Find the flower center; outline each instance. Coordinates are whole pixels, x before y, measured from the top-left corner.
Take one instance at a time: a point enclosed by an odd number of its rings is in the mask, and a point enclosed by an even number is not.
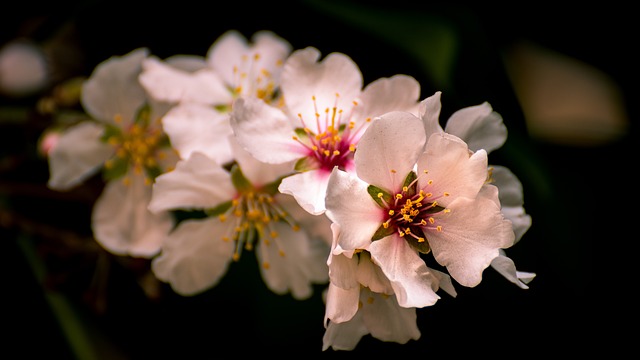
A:
[[[265,102],[270,103],[277,97],[275,79],[269,68],[282,67],[285,59],[277,59],[275,64],[264,64],[264,60],[258,52],[251,54],[242,55],[240,65],[233,65],[234,83],[233,91],[235,95],[240,96],[252,95],[264,100]]]
[[[115,148],[115,156],[105,162],[104,169],[106,178],[110,180],[123,177],[131,167],[136,175],[145,174],[145,183],[150,185],[153,181],[162,171],[159,166],[159,160],[166,158],[166,153],[158,150],[168,146],[168,137],[161,131],[160,119],[156,119],[154,123],[149,122],[149,111],[141,110],[134,123],[127,128],[123,128],[115,126],[107,126],[102,139]],[[114,119],[117,125],[123,122],[121,115],[116,115]],[[125,184],[131,183],[129,178],[124,177]]]
[[[429,246],[426,240],[426,235],[431,231],[442,231],[442,226],[438,224],[437,218],[433,215],[441,212],[448,213],[449,210],[439,205],[437,199],[443,196],[449,196],[446,192],[438,197],[428,190],[433,186],[432,180],[427,181],[423,189],[417,190],[417,175],[411,171],[407,176],[401,191],[391,194],[370,184],[368,189],[369,193],[374,199],[385,211],[383,222],[371,240],[377,240],[395,233],[404,238],[415,248],[424,253],[429,253]]]
[[[349,167],[353,161],[353,154],[356,148],[356,143],[359,136],[371,119],[369,118],[357,128],[349,115],[343,117],[345,111],[338,107],[339,94],[335,94],[334,106],[325,108],[323,115],[318,111],[316,97],[312,97],[315,114],[315,125],[310,125],[303,118],[302,114],[297,114],[302,126],[295,130],[296,134],[293,139],[303,146],[306,152],[306,156],[296,163],[296,170],[302,171],[312,169],[321,169],[329,172],[336,166],[343,170]],[[359,104],[354,101],[352,109]],[[315,126],[315,131],[310,127]]]
[[[274,199],[279,181],[260,188],[250,185],[238,167],[234,166],[232,170],[233,181],[238,193],[234,199],[208,211],[209,216],[217,216],[220,222],[232,222],[227,232],[220,238],[224,241],[234,241],[236,245],[233,257],[233,261],[239,261],[243,249],[251,252],[260,240],[264,246],[278,246],[281,258],[286,255],[280,243],[280,238],[275,226],[278,222],[287,224],[294,231],[299,231],[300,227],[284,208]],[[270,266],[269,252],[263,251],[263,266],[267,270]]]

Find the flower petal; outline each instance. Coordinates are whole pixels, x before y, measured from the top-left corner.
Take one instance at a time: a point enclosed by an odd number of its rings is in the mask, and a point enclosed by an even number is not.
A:
[[[350,321],[339,323],[330,322],[327,326],[323,338],[323,351],[331,348],[334,350],[343,350],[347,351],[355,349],[355,348],[363,336],[369,334],[369,332],[363,320],[363,315],[361,311],[358,311]]]
[[[100,140],[104,130],[104,126],[89,121],[85,121],[69,128],[61,134],[55,146],[50,152],[48,157],[50,173],[50,177],[47,184],[51,189],[60,190],[67,190],[77,185],[99,171],[106,160],[114,155],[114,148]]]
[[[295,198],[299,205],[312,215],[319,215],[325,212],[325,193],[326,195],[329,179],[329,174],[322,170],[310,170],[283,178],[278,188],[281,193],[291,195]]]
[[[470,155],[467,145],[457,137],[444,133],[431,135],[427,143],[425,151],[418,160],[418,187],[426,192],[439,196],[445,193],[449,194],[438,199],[438,203],[445,206],[459,196],[475,197],[487,178],[487,154],[484,150],[480,150]],[[429,172],[424,175],[424,171]]]
[[[192,296],[215,286],[227,271],[235,249],[233,241],[224,241],[221,234],[225,234],[228,225],[222,223],[216,218],[207,218],[202,220],[184,220],[169,236],[163,245],[161,254],[152,260],[152,271],[159,280],[169,283],[174,291],[185,296]]]
[[[147,209],[151,196],[151,188],[145,184],[142,176],[130,175],[131,183],[126,185],[121,181],[112,181],[108,183],[95,205],[92,214],[92,226],[96,240],[107,250],[118,255],[127,255],[137,257],[151,258],[159,252],[162,242],[173,227],[174,223],[171,214],[164,212],[152,213]]]
[[[361,287],[359,286],[346,289],[338,286],[333,283],[328,284],[328,289],[326,298],[325,315],[324,322],[326,327],[329,320],[333,323],[343,323],[352,320],[358,311]]]
[[[350,57],[340,53],[331,53],[318,63],[320,53],[316,48],[309,47],[293,52],[285,63],[281,79],[281,88],[289,113],[295,116],[301,115],[305,121],[315,123],[317,112],[324,114],[325,109],[350,109],[359,96],[362,90],[363,80],[362,75],[358,67]],[[320,128],[317,133],[322,133],[326,129]]]
[[[182,70],[167,63],[155,57],[150,57],[143,62],[143,70],[139,78],[142,85],[150,95],[152,97],[158,100],[174,103],[183,102],[194,102],[202,104],[215,105],[230,104],[232,100],[231,94],[220,77],[210,69],[206,68],[193,72]]]
[[[329,180],[326,199],[327,210],[326,214],[332,221],[340,225],[339,246],[345,250],[366,249],[370,243],[373,235],[383,222],[383,211],[370,196],[367,191],[368,185],[353,175],[334,168]]]
[[[409,112],[394,112],[386,114],[375,120],[367,129],[358,144],[354,157],[355,164],[358,177],[369,184],[377,186],[391,192],[400,190],[408,173],[413,170],[417,157],[422,153],[425,140],[424,129],[420,120]]]
[[[126,127],[132,123],[138,110],[143,104],[146,98],[146,93],[138,81],[138,77],[142,69],[142,62],[148,55],[148,48],[139,48],[123,56],[114,56],[98,64],[89,78],[83,85],[81,97],[82,104],[86,112],[95,119],[110,124]],[[116,115],[121,116],[123,122],[116,125],[115,120]]]
[[[444,131],[439,122],[439,118],[441,111],[441,91],[436,91],[433,95],[425,99],[420,103],[419,108],[418,116],[422,119],[425,128],[425,132],[427,139],[434,133],[440,133]]]
[[[531,281],[535,277],[535,273],[521,273],[516,270],[516,266],[512,259],[511,259],[505,255],[504,251],[500,251],[500,255],[494,259],[491,263],[491,267],[503,276],[509,281],[515,284],[522,289],[528,289],[527,283]],[[520,278],[521,274],[524,275],[522,279]]]
[[[260,264],[260,271],[266,284],[274,293],[282,295],[290,291],[292,296],[298,300],[308,299],[313,293],[313,284],[324,283],[328,282],[328,270],[326,262],[329,250],[328,246],[323,249],[312,246],[311,242],[305,231],[294,231],[288,223],[276,222],[272,225],[278,236],[269,243],[262,240],[256,250],[256,255]]]
[[[232,199],[235,191],[231,182],[230,174],[218,164],[203,154],[194,152],[189,159],[179,161],[173,171],[162,174],[156,178],[153,188],[153,195],[149,207],[149,211],[156,212],[177,209],[205,209],[212,208],[224,202]]]
[[[372,292],[365,288],[361,293],[361,299],[364,322],[373,337],[382,341],[404,344],[411,340],[418,340],[421,335],[417,325],[417,316],[415,308],[408,308],[400,306],[398,302],[394,296],[387,296]]]
[[[476,151],[480,149],[484,149],[489,153],[494,150],[501,147],[505,142],[507,138],[507,129],[500,114],[494,111],[487,101],[479,105],[464,108],[456,111],[451,116],[447,121],[445,128],[446,132],[457,136],[464,140],[472,151]]]
[[[218,112],[210,107],[202,104],[189,103],[175,106],[163,117],[162,122],[165,131],[169,137],[172,145],[179,153],[181,158],[186,159],[195,151],[201,152],[222,165],[233,160],[233,155],[227,137],[233,133],[229,121],[229,116]]]
[[[295,160],[304,156],[304,148],[292,139],[295,133],[293,128],[287,116],[277,108],[270,106],[260,99],[252,98],[239,98],[234,103],[230,118],[232,129],[239,143],[248,151],[260,161],[276,164]]]
[[[516,237],[517,243],[528,230],[532,224],[532,220],[531,216],[527,214],[523,206],[524,201],[523,196],[523,189],[520,181],[507,167],[494,165],[493,164],[491,173],[492,183],[499,188],[499,198],[501,205],[502,211],[506,218],[512,222]]]
[[[363,106],[357,106],[355,109],[356,114],[361,114],[365,116],[354,116],[363,120],[367,117],[375,117],[393,111],[405,111],[414,112],[419,103],[418,101],[420,94],[420,85],[415,78],[405,75],[396,75],[389,78],[380,78],[367,85],[360,96],[360,102]]]
[[[373,242],[369,248],[373,261],[378,264],[391,283],[397,298],[399,305],[403,307],[417,307],[419,308],[435,304],[440,297],[435,292],[438,288],[437,278],[430,272],[424,261],[415,250],[410,247],[404,239],[395,234]]]
[[[497,193],[497,187],[495,191],[481,191],[475,199],[459,197],[446,207],[451,211],[447,213],[441,212],[433,215],[442,227],[442,231],[432,231],[426,234],[435,259],[440,264],[446,267],[450,275],[458,282],[464,286],[473,287],[480,283],[484,269],[489,266],[493,259],[499,255],[499,249],[509,247],[513,245],[515,237],[511,222],[504,218],[496,201]]]
[[[253,186],[258,187],[271,183],[284,176],[294,173],[294,162],[289,162],[278,164],[270,164],[259,161],[241,146],[238,142],[236,136],[230,135],[227,142],[229,142],[236,161],[245,177],[251,182]]]

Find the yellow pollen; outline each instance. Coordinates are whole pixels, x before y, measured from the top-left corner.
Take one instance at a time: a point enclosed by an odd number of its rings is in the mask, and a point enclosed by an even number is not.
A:
[[[432,185],[433,184],[433,180],[428,180],[427,184],[428,182],[428,185]]]
[[[357,101],[353,101],[353,105],[356,106],[358,105],[358,102]]]
[[[446,210],[445,208],[443,212],[445,213],[449,213],[451,210],[447,208]]]
[[[429,223],[433,224],[435,221],[433,217],[429,217],[428,219]]]
[[[403,192],[408,192],[408,187],[406,186],[405,185],[402,189]]]
[[[281,251],[280,249],[279,254],[281,257],[285,257],[285,253],[282,249]]]
[[[271,231],[270,233],[270,237],[272,238],[276,238],[278,235],[279,234],[275,231]]]
[[[393,216],[395,212],[392,208],[391,210],[389,210],[388,214],[391,216]]]
[[[263,268],[268,269],[270,268],[270,264],[268,262],[264,262],[263,264]]]
[[[131,179],[128,177],[126,177],[122,179],[123,184],[126,186],[130,186],[131,184]]]
[[[396,199],[402,199],[403,198],[402,194],[397,194],[395,195]]]
[[[440,232],[442,231],[442,226],[438,225],[436,228],[437,231]]]
[[[340,155],[340,151],[338,150],[334,150],[333,155],[337,156]]]
[[[325,156],[329,156],[331,154],[329,150],[324,150],[323,152]]]
[[[237,262],[239,260],[240,256],[238,253],[234,253],[232,257],[233,261]]]
[[[226,214],[222,214],[218,216],[220,222],[224,222],[228,219],[227,218]]]
[[[397,172],[395,169],[391,169],[390,172],[394,174]]]
[[[118,114],[117,113],[114,117],[114,122],[118,124],[122,123],[123,119],[122,115]]]
[[[148,186],[152,184],[152,180],[148,177],[145,177],[144,182],[145,185]]]
[[[418,237],[417,239],[419,243],[420,242],[421,243],[425,241],[426,240],[422,237]]]
[[[377,195],[378,198],[382,198],[383,197],[383,193],[379,192]]]
[[[292,228],[294,231],[298,231],[300,230],[300,226],[298,225],[293,225]]]
[[[227,236],[223,236],[222,239],[224,242],[229,242],[230,240],[231,239]]]
[[[450,193],[448,192],[444,192],[444,196],[450,196]]]

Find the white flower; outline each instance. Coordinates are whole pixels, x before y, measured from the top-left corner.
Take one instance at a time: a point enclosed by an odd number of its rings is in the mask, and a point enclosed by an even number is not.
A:
[[[452,114],[446,122],[444,130],[439,123],[439,117],[441,109],[441,92],[438,91],[432,96],[422,101],[419,110],[419,116],[423,119],[427,135],[445,132],[458,136],[468,144],[470,150],[475,151],[483,149],[488,153],[501,147],[507,140],[507,129],[500,114],[494,111],[488,102],[458,110]],[[515,243],[517,243],[530,227],[532,223],[531,216],[527,214],[524,208],[523,190],[521,182],[511,170],[503,166],[490,165],[488,181],[498,187],[501,207],[503,213],[512,223],[515,234]],[[492,262],[491,266],[510,281],[524,289],[529,288],[525,285],[535,277],[535,273],[517,271],[514,263],[502,249],[499,256]]]
[[[473,153],[461,139],[445,133],[433,134],[425,146],[425,134],[422,120],[407,112],[392,112],[382,116],[371,124],[360,141],[355,157],[356,176],[337,169],[332,172],[326,198],[327,216],[341,227],[338,243],[344,251],[363,249],[370,251],[372,260],[379,266],[390,281],[400,305],[404,307],[422,307],[432,305],[438,299],[432,293],[434,275],[430,272],[420,254],[432,253],[436,261],[447,269],[452,278],[464,286],[473,287],[480,283],[483,271],[499,253],[499,249],[511,247],[515,237],[510,220],[505,219],[500,210],[497,187],[485,183],[487,175],[487,154],[483,149]]]
[[[250,44],[238,31],[230,30],[223,34],[213,43],[204,59],[177,57],[172,57],[163,61],[152,56],[144,62],[140,80],[144,87],[157,99],[178,104],[163,117],[163,126],[181,157],[186,160],[193,151],[200,151],[223,165],[233,160],[227,137],[232,133],[228,118],[232,103],[237,97],[254,96],[269,102],[277,101],[279,78],[283,62],[291,51],[291,44],[269,31],[260,31],[255,33]]]
[[[238,99],[234,104],[231,115],[231,123],[234,133],[243,147],[261,161],[274,164],[296,161],[297,174],[284,178],[279,188],[282,193],[293,195],[304,209],[313,214],[322,214],[325,210],[324,199],[329,176],[334,166],[350,172],[353,168],[353,155],[362,134],[374,117],[392,110],[413,110],[417,108],[420,88],[416,80],[409,76],[401,75],[376,80],[363,89],[363,77],[357,65],[346,55],[339,53],[331,53],[319,62],[320,53],[317,49],[310,47],[292,53],[286,61],[282,72],[280,85],[284,104],[270,104],[257,98]]]
[[[164,244],[160,255],[152,261],[152,270],[159,279],[169,283],[176,292],[183,295],[193,295],[216,285],[225,274],[231,262],[239,259],[244,250],[254,250],[259,262],[262,276],[267,286],[278,295],[290,292],[295,299],[307,299],[313,292],[312,284],[326,282],[328,278],[326,259],[329,250],[330,236],[329,221],[324,217],[310,215],[300,208],[294,200],[277,192],[280,179],[291,171],[292,163],[277,165],[260,163],[243,150],[231,139],[231,143],[237,163],[228,171],[205,154],[195,152],[187,159],[179,161],[174,171],[159,176],[153,188],[153,197],[148,209],[154,212],[178,209],[204,211],[207,216],[199,219],[190,219],[182,221]]]
[[[156,176],[172,166],[177,160],[162,131],[159,120],[167,108],[160,104],[151,102],[137,80],[143,59],[147,57],[147,49],[138,49],[122,57],[113,57],[99,64],[83,86],[81,99],[84,109],[92,119],[81,122],[65,130],[58,139],[56,145],[49,153],[50,177],[47,185],[53,189],[63,191],[78,185],[101,170],[107,182],[104,190],[94,207],[92,215],[92,226],[95,238],[105,248],[115,254],[142,257],[152,257],[158,252],[163,238],[173,225],[173,217],[167,212],[151,213],[146,209],[151,196],[151,184]]]

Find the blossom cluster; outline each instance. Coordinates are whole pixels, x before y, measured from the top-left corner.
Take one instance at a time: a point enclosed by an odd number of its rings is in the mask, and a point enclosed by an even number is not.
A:
[[[101,62],[82,86],[81,103],[88,118],[63,130],[48,153],[50,172],[48,187],[64,192],[100,172],[106,184],[92,211],[92,227],[96,241],[113,254],[151,259],[151,272],[180,295],[193,296],[217,285],[233,262],[253,251],[259,263],[262,279],[271,291],[303,300],[310,297],[316,284],[326,284],[323,350],[353,350],[364,335],[401,344],[420,337],[415,310],[436,304],[442,291],[456,297],[455,283],[469,288],[479,285],[485,269],[492,268],[524,290],[536,274],[518,271],[505,251],[519,241],[532,224],[524,208],[522,184],[507,167],[489,164],[488,154],[503,145],[508,135],[502,118],[487,102],[455,111],[441,127],[441,91],[422,99],[420,84],[411,76],[400,74],[365,84],[359,66],[345,53],[332,53],[323,57],[316,47],[297,48],[271,31],[258,31],[250,40],[234,29],[219,36],[205,56],[177,55],[161,59],[143,47]],[[191,215],[180,218],[177,211]]]

